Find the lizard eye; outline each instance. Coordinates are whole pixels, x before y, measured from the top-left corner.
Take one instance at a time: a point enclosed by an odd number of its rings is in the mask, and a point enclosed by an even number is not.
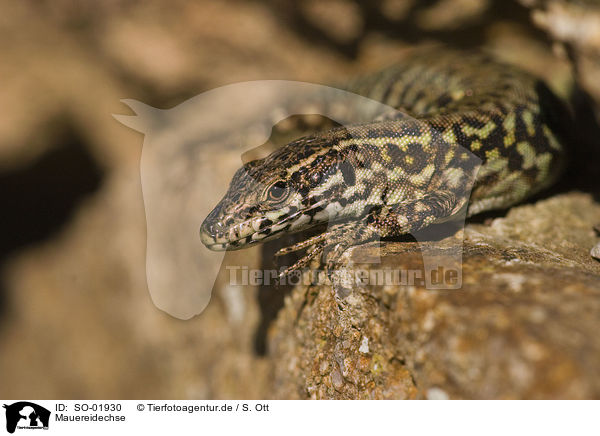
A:
[[[269,187],[266,192],[266,199],[271,202],[279,202],[283,201],[287,197],[289,193],[289,189],[286,184],[282,181],[278,181]]]

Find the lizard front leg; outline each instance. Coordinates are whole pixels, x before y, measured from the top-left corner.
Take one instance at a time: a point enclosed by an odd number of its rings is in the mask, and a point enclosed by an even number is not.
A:
[[[390,237],[399,236],[415,232],[424,228],[436,221],[453,216],[464,204],[467,198],[458,198],[453,192],[442,190],[427,194],[419,198],[396,204],[374,207],[368,214],[357,220],[334,224],[325,232],[310,239],[280,250],[276,255],[281,255],[309,247],[307,254],[281,274],[283,275],[306,266],[310,261],[318,255],[322,256],[321,262],[325,265],[329,276],[338,268],[341,257],[348,248],[374,240],[380,237]]]

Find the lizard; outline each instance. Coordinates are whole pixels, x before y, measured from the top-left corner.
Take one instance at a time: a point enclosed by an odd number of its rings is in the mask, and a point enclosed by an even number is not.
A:
[[[342,255],[348,248],[382,237],[395,237],[415,232],[435,223],[450,220],[466,210],[466,216],[514,205],[548,187],[559,177],[566,161],[567,109],[539,78],[514,66],[500,62],[483,53],[430,49],[411,54],[398,64],[353,82],[347,87],[350,91],[382,102],[411,116],[385,117],[361,124],[334,128],[306,136],[290,142],[263,158],[248,162],[236,172],[224,197],[205,219],[200,228],[200,239],[210,250],[236,250],[325,223],[326,231],[278,251],[276,256],[305,249],[305,254],[282,274],[305,267],[314,258],[321,255],[328,272],[335,270]],[[472,155],[481,160],[477,172],[472,174]]]

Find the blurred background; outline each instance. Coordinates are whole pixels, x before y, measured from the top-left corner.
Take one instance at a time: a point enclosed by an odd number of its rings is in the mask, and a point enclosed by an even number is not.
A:
[[[202,92],[231,83],[259,79],[286,79],[328,84],[388,65],[405,49],[422,44],[441,43],[466,48],[482,48],[543,77],[558,95],[573,99],[575,83],[581,88],[577,98],[589,109],[586,114],[594,125],[594,101],[600,101],[600,7],[596,2],[468,0],[360,0],[184,1],[0,0],[0,8],[0,238],[0,398],[170,398],[191,399],[304,397],[296,388],[273,387],[273,365],[290,365],[271,357],[256,333],[266,334],[265,319],[274,320],[278,311],[258,302],[256,289],[216,291],[206,311],[190,321],[177,320],[158,310],[152,303],[145,281],[146,228],[139,170],[143,136],[113,120],[112,113],[130,113],[118,100],[130,97],[159,108],[170,108]],[[596,179],[589,177],[580,184],[584,192]]]

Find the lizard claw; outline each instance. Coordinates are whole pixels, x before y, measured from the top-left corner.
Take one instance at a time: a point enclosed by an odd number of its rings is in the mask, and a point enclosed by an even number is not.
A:
[[[281,279],[290,273],[294,271],[302,269],[310,263],[310,261],[323,252],[324,248],[324,244],[317,244],[310,247],[307,251],[307,253],[296,262],[284,270],[279,274],[279,278]],[[297,250],[291,250],[296,251],[302,248],[298,248]]]
[[[276,252],[274,256],[282,256],[294,252],[301,250],[308,247],[315,246],[320,243],[328,237],[328,232],[321,234],[295,244],[281,249]]]
[[[330,230],[307,240],[282,249],[277,252],[275,256],[279,256],[303,249],[308,247],[306,254],[302,257],[294,264],[286,269],[280,274],[280,278],[294,271],[305,267],[315,258],[322,255],[321,264],[324,265],[327,275],[331,279],[333,273],[339,268],[340,260],[345,251],[353,245],[359,244],[366,241],[372,236],[370,232],[366,231],[360,223],[353,222],[332,226]],[[358,232],[358,227],[362,230]]]

